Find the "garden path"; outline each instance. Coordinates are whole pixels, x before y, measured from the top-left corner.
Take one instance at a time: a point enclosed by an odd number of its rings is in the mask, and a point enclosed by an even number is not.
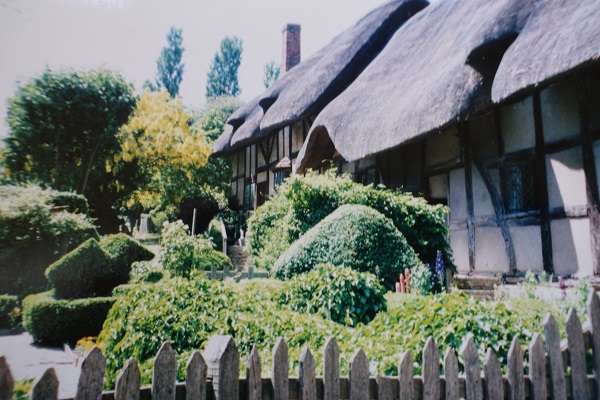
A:
[[[77,354],[61,348],[38,347],[32,344],[32,338],[27,332],[15,335],[0,336],[0,354],[5,356],[9,365],[15,381],[36,378],[42,375],[47,368],[54,367],[60,383],[59,390],[59,398],[72,398],[74,397],[80,373],[80,369],[83,358]]]

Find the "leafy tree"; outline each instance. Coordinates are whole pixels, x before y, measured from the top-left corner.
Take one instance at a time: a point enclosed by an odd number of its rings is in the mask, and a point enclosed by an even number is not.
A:
[[[9,101],[7,119],[9,130],[4,156],[4,172],[11,181],[18,182],[32,181],[60,190],[77,191],[89,200],[92,212],[103,232],[116,231],[119,223],[117,210],[120,203],[125,198],[137,179],[137,169],[134,164],[115,161],[115,155],[121,151],[116,135],[120,126],[126,122],[136,103],[132,86],[119,75],[105,70],[98,70],[86,72],[64,71],[53,71],[48,69],[21,86]]]
[[[265,88],[268,88],[279,78],[280,74],[280,67],[281,66],[277,65],[273,60],[265,65],[264,72],[264,78],[263,80]]]
[[[238,96],[240,92],[238,77],[238,72],[241,62],[243,47],[242,39],[235,37],[227,37],[221,42],[219,51],[215,54],[209,71],[207,75],[207,81],[206,94],[207,98],[213,98],[221,96]]]
[[[230,115],[240,107],[241,103],[237,98],[228,96],[224,96],[211,99],[210,98],[205,107],[196,118],[196,122],[193,128],[205,132],[208,141],[212,142],[216,140],[224,130],[226,122]]]
[[[176,97],[179,92],[179,87],[182,80],[184,69],[184,64],[182,60],[184,49],[182,45],[183,41],[182,30],[174,27],[171,27],[166,37],[167,41],[166,45],[162,50],[159,58],[157,61],[157,74],[156,83],[147,82],[145,86],[151,90],[155,91],[163,88],[167,90],[171,97]]]

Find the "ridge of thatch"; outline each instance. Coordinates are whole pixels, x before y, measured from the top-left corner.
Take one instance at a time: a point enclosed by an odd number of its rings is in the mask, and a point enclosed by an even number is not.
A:
[[[381,50],[397,29],[418,12],[428,6],[428,2],[424,0],[393,0],[373,10],[348,29],[338,35],[311,57],[288,72],[261,97],[261,105],[266,111],[259,127],[263,130],[275,129],[318,111],[345,89],[364,69]]]
[[[504,55],[496,74],[492,89],[492,100],[499,102],[526,89],[540,84],[588,63],[600,60],[600,0],[546,0],[539,1],[520,34]]]
[[[233,134],[233,126],[229,125],[230,124],[225,124],[224,130],[221,134],[213,143],[213,151],[212,156],[218,156],[228,152],[230,149],[230,141]]]
[[[526,21],[531,10],[533,0],[445,0],[429,6],[409,20],[397,31],[382,51],[347,89],[324,108],[315,121],[295,166],[301,170],[312,165],[307,165],[306,155],[312,151],[311,146],[323,143],[323,139],[310,137],[325,134],[345,160],[354,161],[396,146],[442,127],[465,116],[481,98],[488,98],[494,65],[487,65],[494,60],[494,49],[503,49],[514,39]]]

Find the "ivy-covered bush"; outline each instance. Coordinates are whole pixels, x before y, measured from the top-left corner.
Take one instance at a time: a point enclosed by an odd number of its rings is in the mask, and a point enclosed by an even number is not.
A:
[[[206,238],[189,235],[187,227],[181,220],[171,223],[164,224],[161,240],[162,249],[161,258],[161,262],[164,268],[174,276],[189,277],[195,271],[208,271],[213,268],[220,270],[227,268],[232,269],[232,264],[228,257],[222,253],[214,250],[212,242]]]
[[[311,271],[292,278],[286,285],[280,296],[280,303],[286,305],[294,311],[312,314],[318,314],[325,318],[343,324],[354,326],[360,323],[367,323],[373,319],[378,312],[386,309],[385,289],[374,275],[367,273],[360,273],[345,267],[340,267],[329,264],[321,264]]]
[[[298,274],[312,270],[319,263],[328,263],[345,266],[357,271],[374,273],[386,287],[392,289],[401,272],[421,263],[415,252],[408,244],[406,240],[389,219],[374,209],[360,205],[343,205],[326,217],[295,242],[279,257],[274,267],[275,277],[282,279],[288,279]]]
[[[305,176],[294,175],[286,181],[272,198],[256,210],[248,222],[248,242],[256,267],[270,269],[278,258],[294,241],[341,205],[346,204],[359,204],[373,208],[389,218],[400,232],[404,235],[408,243],[417,253],[423,262],[430,264],[434,262],[438,250],[442,251],[447,267],[453,267],[447,231],[446,220],[447,208],[440,205],[430,205],[422,198],[381,187],[367,186],[354,182],[346,176],[335,176],[334,170],[320,175],[310,173]]]
[[[117,234],[104,236],[100,241],[100,247],[111,257],[111,268],[116,284],[127,282],[131,268],[132,263],[139,261],[147,261],[153,259],[155,255],[139,242],[126,234],[121,233]]]
[[[5,185],[0,187],[0,275],[6,279],[0,279],[0,293],[23,295],[47,289],[49,285],[43,273],[49,265],[87,239],[99,237],[92,221],[85,213],[88,204],[82,196],[71,193],[59,192],[34,186],[21,186]]]
[[[28,296],[23,301],[23,324],[36,343],[40,343],[52,345],[61,345],[65,343],[73,343],[82,337],[95,336],[101,331],[103,323],[114,301],[112,297],[102,297],[68,300],[54,298],[51,291]]]
[[[0,295],[0,329],[8,329],[12,328],[17,325],[20,317],[19,300],[17,296],[9,295]]]

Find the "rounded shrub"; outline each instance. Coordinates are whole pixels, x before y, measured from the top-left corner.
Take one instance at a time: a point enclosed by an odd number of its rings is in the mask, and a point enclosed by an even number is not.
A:
[[[66,343],[74,343],[82,337],[95,336],[101,331],[104,321],[115,299],[109,297],[103,297],[69,300],[58,300],[53,297],[51,291],[28,296],[23,301],[23,325],[32,336],[35,342],[50,345],[60,345]]]
[[[9,295],[3,294],[5,295],[0,295],[0,329],[9,329],[15,327],[18,323],[20,315],[19,304],[19,300],[17,296]]]
[[[317,264],[326,263],[345,266],[357,271],[374,273],[387,288],[393,288],[399,274],[405,270],[421,263],[415,252],[389,219],[377,211],[368,207],[359,205],[343,205],[320,222],[295,242],[279,257],[274,267],[275,277],[282,279],[288,279],[298,274],[312,270]]]
[[[281,293],[279,301],[295,311],[320,315],[335,322],[353,326],[362,323],[367,323],[373,319],[378,312],[386,309],[385,289],[373,274],[356,272],[349,268],[334,266],[330,264],[321,264],[310,272],[298,275],[291,279]]]
[[[121,233],[117,234],[104,236],[100,241],[100,247],[111,257],[111,266],[114,275],[115,283],[118,284],[127,282],[132,263],[139,261],[147,261],[154,258],[154,254],[136,240],[125,234]]]
[[[140,261],[132,263],[130,274],[130,281],[133,283],[155,283],[163,279],[165,275],[165,272],[162,266],[158,262],[152,261]]]
[[[207,229],[206,234],[211,240],[213,244],[214,250],[222,250],[223,236],[221,232],[221,220],[218,218],[213,218],[210,222]]]
[[[46,271],[46,276],[52,285],[58,298],[76,298],[91,297],[108,294],[116,284],[111,266],[112,261],[109,255],[103,250],[95,239],[89,239],[48,267]]]

